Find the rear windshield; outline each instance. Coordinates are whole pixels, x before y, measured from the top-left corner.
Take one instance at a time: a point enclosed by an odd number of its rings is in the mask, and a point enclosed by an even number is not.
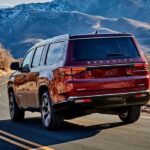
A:
[[[134,58],[139,57],[139,54],[135,45],[133,42],[132,38],[128,37],[123,37],[119,38],[107,38],[89,39],[83,39],[75,40],[73,41],[74,61],[81,61],[98,60],[110,59],[125,58]]]

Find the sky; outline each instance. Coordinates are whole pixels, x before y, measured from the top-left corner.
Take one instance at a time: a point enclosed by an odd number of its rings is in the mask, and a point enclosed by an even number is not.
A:
[[[43,2],[47,2],[52,0],[0,0],[0,7],[8,7],[8,6],[12,7],[19,4],[26,3],[27,4],[28,3],[32,3]]]

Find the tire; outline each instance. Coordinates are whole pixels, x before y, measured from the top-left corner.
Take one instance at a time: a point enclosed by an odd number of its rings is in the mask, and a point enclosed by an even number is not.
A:
[[[138,120],[140,116],[140,113],[141,111],[139,106],[134,106],[129,108],[128,109],[128,110],[124,112],[119,114],[119,118],[125,123],[132,123]]]
[[[41,97],[41,117],[43,125],[47,130],[53,130],[60,129],[62,127],[63,123],[63,118],[62,116],[55,113],[53,108],[52,103],[49,96],[48,92],[44,92]]]
[[[15,96],[13,92],[10,92],[9,95],[9,109],[11,120],[17,122],[25,120],[24,119],[25,114],[24,110],[19,108],[16,102]]]

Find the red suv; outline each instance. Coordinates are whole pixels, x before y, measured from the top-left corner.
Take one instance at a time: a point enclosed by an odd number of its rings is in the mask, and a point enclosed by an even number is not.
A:
[[[52,38],[41,42],[32,47],[27,53],[21,65],[17,62],[11,64],[11,69],[18,70],[11,75],[8,84],[8,89],[10,112],[11,119],[14,121],[19,121],[23,119],[25,111],[40,111],[43,124],[46,129],[55,129],[61,127],[64,119],[69,119],[93,113],[117,114],[124,123],[131,123],[137,121],[140,115],[140,107],[148,102],[149,98],[149,77],[146,60],[138,44],[133,35],[125,33],[119,34],[103,34],[81,35],[71,36],[73,35],[65,35]]]

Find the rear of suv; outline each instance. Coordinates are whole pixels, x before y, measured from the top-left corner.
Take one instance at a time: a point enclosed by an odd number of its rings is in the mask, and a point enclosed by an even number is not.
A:
[[[9,99],[10,115],[13,121],[18,121],[23,120],[25,111],[40,111],[43,124],[46,129],[55,129],[61,127],[64,119],[69,119],[93,113],[97,113],[114,114],[119,115],[120,119],[125,123],[131,123],[137,121],[140,115],[140,107],[148,102],[149,98],[149,77],[146,60],[138,44],[133,35],[124,33],[119,34],[103,34],[81,35],[65,35],[52,38],[41,42],[32,47],[27,53],[20,67],[17,62],[11,64],[11,69],[18,70],[11,75],[8,84],[8,91]]]

